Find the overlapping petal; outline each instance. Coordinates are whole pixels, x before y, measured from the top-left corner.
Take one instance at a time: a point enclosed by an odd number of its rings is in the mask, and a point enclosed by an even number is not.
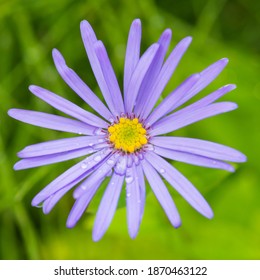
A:
[[[246,161],[246,157],[240,152],[232,148],[219,144],[204,140],[190,138],[180,137],[160,136],[162,137],[155,137],[150,141],[155,145],[174,150],[185,152],[197,155],[204,156],[209,158],[221,160],[235,162],[242,162]]]
[[[128,38],[125,57],[124,72],[124,94],[125,94],[129,85],[130,80],[138,62],[140,57],[140,53],[141,35],[141,22],[138,18],[132,22],[129,33]]]
[[[57,70],[63,79],[68,85],[73,90],[88,104],[97,112],[102,116],[109,120],[112,116],[112,114],[102,102],[92,91],[81,79],[72,69],[67,66],[65,60],[61,54],[58,50],[54,49],[52,53],[54,62]]]
[[[141,118],[146,119],[149,114],[157,101],[168,82],[176,68],[179,63],[179,62],[186,51],[188,47],[191,42],[191,37],[187,37],[180,41],[171,53],[161,69],[159,74],[148,96],[144,98],[144,102],[139,102],[140,112],[138,109],[136,112],[139,117],[139,114]]]
[[[152,126],[152,130],[150,134],[152,136],[169,133],[176,130],[191,124],[207,118],[213,116],[223,113],[231,111],[237,108],[237,104],[230,102],[220,102],[216,103],[194,110],[185,110],[186,108],[180,110],[162,119],[157,122]]]

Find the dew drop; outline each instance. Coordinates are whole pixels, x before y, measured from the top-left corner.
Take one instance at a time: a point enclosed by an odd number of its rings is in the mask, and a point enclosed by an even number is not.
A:
[[[125,180],[127,184],[129,184],[133,182],[134,180],[135,179],[131,176],[127,177],[126,176]]]
[[[87,186],[85,185],[81,185],[81,187],[80,187],[82,190],[86,190],[87,188]]]
[[[148,144],[147,146],[146,144],[147,150],[154,151],[154,146],[150,144]]]
[[[130,197],[131,195],[131,193],[128,193],[127,192],[126,197]]]
[[[85,162],[84,161],[81,165],[82,170],[83,169],[86,169],[87,167],[87,163]]]
[[[93,143],[89,143],[88,146],[91,147],[95,144]]]
[[[93,133],[95,134],[93,135],[104,135],[105,134],[102,130],[101,128],[96,128]]]
[[[98,162],[102,159],[100,155],[98,155],[94,157],[94,161]]]
[[[110,159],[109,159],[105,162],[109,165],[113,165],[114,164],[114,160]]]
[[[78,132],[79,136],[80,135],[84,134],[82,132]]]
[[[114,121],[114,119],[112,118],[110,118],[108,119],[110,123],[113,123]]]
[[[166,173],[165,172],[165,168],[164,170],[163,168],[158,171],[162,174]]]
[[[127,161],[125,157],[121,157],[118,161],[115,167],[115,172],[120,175],[124,175],[126,171],[127,165]]]

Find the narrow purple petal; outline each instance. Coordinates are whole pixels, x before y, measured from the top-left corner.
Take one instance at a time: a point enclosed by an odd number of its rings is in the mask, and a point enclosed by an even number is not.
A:
[[[55,163],[65,161],[83,156],[90,154],[94,152],[93,148],[87,147],[88,148],[83,148],[75,150],[60,153],[48,155],[39,156],[30,158],[26,158],[19,161],[14,165],[14,170],[19,170],[31,168]]]
[[[126,50],[125,60],[124,71],[124,93],[126,93],[130,80],[138,62],[140,57],[140,53],[141,35],[141,22],[139,19],[135,19],[132,23],[129,33],[128,38]]]
[[[157,122],[152,126],[152,130],[150,134],[152,136],[168,133],[186,126],[191,124],[209,117],[213,116],[233,110],[237,108],[237,104],[230,102],[220,102],[218,103],[211,104],[205,107],[200,108],[196,110],[182,111],[186,109],[185,108],[178,111],[162,119]]]
[[[110,173],[112,169],[115,165],[117,163],[118,159],[121,156],[118,154],[111,154],[111,155],[107,157],[93,174],[86,179],[84,183],[74,190],[73,197],[76,199],[83,195],[90,187],[96,184],[97,184],[98,181],[102,180]],[[99,158],[95,157],[94,160],[100,160],[100,156],[97,157]]]
[[[151,125],[162,117],[169,113],[170,112],[174,109],[173,104],[175,104],[191,89],[201,76],[198,74],[194,74],[188,78],[178,87],[163,100],[155,109],[148,118],[147,117],[146,123]]]
[[[82,148],[90,147],[94,148],[94,146],[105,142],[106,140],[104,136],[78,136],[80,137],[75,137],[56,140],[48,141],[31,145],[26,147],[17,154],[21,158],[27,158],[53,154],[70,151]]]
[[[183,94],[179,96],[178,95],[178,99],[175,99],[173,104],[171,110],[173,110],[179,107],[185,103],[202,90],[212,82],[222,71],[227,64],[228,63],[228,59],[224,58],[214,63],[201,72],[199,73],[200,77],[195,85],[187,92],[183,92]]]
[[[84,110],[78,106],[67,100],[41,87],[32,85],[28,88],[32,93],[49,104],[53,107],[89,125],[105,128],[107,128],[108,124],[108,123],[95,115],[89,112]]]
[[[82,21],[80,26],[82,39],[84,44],[89,61],[97,82],[99,86],[107,104],[114,116],[116,116],[115,108],[114,107],[113,100],[108,87],[104,76],[102,70],[99,60],[96,54],[95,47],[96,42],[97,44],[97,39],[95,34],[90,24],[85,20],[83,21]]]
[[[126,112],[131,113],[133,108],[140,89],[140,87],[147,72],[152,62],[155,58],[156,52],[158,51],[159,45],[157,44],[152,44],[148,49],[142,56],[139,61],[134,71],[130,80],[129,85],[125,94],[125,106]]]
[[[67,66],[65,61],[63,57],[59,51],[55,49],[54,49],[52,53],[53,54],[53,58],[56,68],[63,80],[67,83],[69,87],[73,90],[88,104],[97,112],[102,116],[107,119],[110,119],[112,116],[111,112],[108,109],[103,103],[92,91],[81,79],[72,69]]]
[[[234,149],[227,146],[208,141],[204,140],[190,138],[180,137],[169,137],[155,137],[151,139],[151,143],[158,146],[165,148],[183,152],[189,153],[214,159],[229,161],[234,162],[242,162],[246,161],[246,157],[240,152]]]
[[[206,106],[212,103],[221,97],[225,94],[236,88],[236,86],[232,84],[230,84],[222,87],[215,91],[203,98],[192,104],[188,106],[187,106],[178,112],[182,111],[181,112],[183,115],[185,112],[189,112]],[[179,106],[174,106],[173,109],[177,108]]]
[[[191,37],[187,37],[180,41],[174,49],[164,64],[158,76],[149,96],[149,98],[146,98],[146,102],[143,104],[140,116],[145,119],[149,115],[151,111],[161,94],[179,63],[179,62],[186,51],[191,42],[192,38]]]
[[[67,186],[53,194],[49,197],[43,202],[43,213],[46,214],[50,213],[50,212],[57,203],[70,189],[74,187],[75,184],[73,183],[68,185]]]
[[[147,160],[143,160],[142,163],[141,162],[146,177],[155,195],[165,212],[169,220],[172,224],[176,228],[180,226],[181,224],[181,220],[177,209],[170,194],[169,193],[165,185],[159,175]]]
[[[208,67],[201,72],[200,73],[200,78],[193,88],[185,95],[183,97],[176,105],[176,107],[179,107],[206,87],[220,74],[227,64],[228,63],[228,59],[227,58],[223,58]]]
[[[108,149],[104,151],[100,151],[90,156],[73,166],[69,169],[63,173],[49,184],[35,196],[32,202],[33,207],[38,205],[50,196],[61,189],[65,187],[73,182],[77,183],[84,179],[87,176],[97,167],[103,162],[108,155],[109,155],[110,151]]]
[[[213,218],[213,213],[210,207],[206,201],[203,197],[193,185],[178,171],[170,164],[165,160],[153,152],[147,152],[145,155],[145,159],[165,178],[180,195],[182,195],[185,200],[201,214],[208,218]]]
[[[139,182],[140,200],[140,224],[143,216],[145,204],[146,193],[145,182],[143,171],[143,170],[140,164],[136,166],[137,178]]]
[[[103,180],[99,180],[101,181],[96,182],[96,184],[91,186],[84,194],[77,199],[72,208],[68,217],[66,224],[67,227],[70,228],[74,227],[81,217],[85,211],[88,206]]]
[[[20,121],[37,126],[41,127],[55,130],[60,131],[75,133],[79,134],[92,135],[95,133],[96,128],[92,126],[86,124],[80,121],[75,120],[63,117],[45,113],[27,110],[17,109],[11,109],[8,111],[8,115]]]
[[[95,47],[95,51],[100,64],[105,81],[107,85],[112,102],[113,106],[113,111],[111,107],[111,109],[117,116],[124,112],[124,105],[122,96],[118,82],[114,71],[107,53],[106,49],[104,45],[101,41],[97,41],[94,46]]]
[[[165,157],[176,161],[183,162],[194,165],[212,168],[227,170],[227,171],[234,172],[234,167],[231,165],[227,163],[217,160],[203,156],[198,155],[191,153],[183,152],[164,148],[160,147],[156,147],[154,151],[155,151],[155,153],[163,157]]]
[[[136,167],[134,164],[132,167],[127,170],[125,181],[126,181],[126,199],[127,213],[128,231],[131,238],[134,239],[136,236],[138,232],[141,220],[140,218],[141,208],[141,194],[139,185],[139,181],[137,175]]]
[[[135,111],[137,115],[139,115],[141,107],[138,105],[143,103],[148,97],[149,99],[149,94],[151,91],[156,81],[160,71],[171,40],[171,37],[172,33],[170,29],[166,29],[162,34],[158,41],[159,47],[159,48],[142,82],[139,93],[137,99]]]
[[[96,241],[100,240],[109,226],[111,222],[117,207],[118,201],[121,191],[124,179],[124,176],[118,175],[114,173],[106,189],[99,206],[96,216],[94,224],[93,232],[92,236],[94,241]]]

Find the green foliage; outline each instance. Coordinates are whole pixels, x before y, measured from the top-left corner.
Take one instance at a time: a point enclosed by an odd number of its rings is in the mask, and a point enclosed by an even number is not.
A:
[[[259,68],[259,1],[192,0],[184,1],[123,0],[119,1],[92,0],[88,1],[18,0],[0,0],[0,194],[0,259],[260,259],[260,217],[259,198],[260,194],[259,143],[259,107],[260,97]],[[200,71],[211,63],[225,56],[230,59],[229,65],[217,79],[198,96],[200,97],[225,84],[236,83],[239,88],[222,99],[237,102],[240,107],[237,111],[200,122],[177,132],[178,135],[205,139],[229,145],[242,151],[248,156],[248,162],[237,166],[237,171],[233,175],[226,172],[201,168],[173,162],[173,164],[191,180],[211,204],[215,213],[213,220],[207,220],[192,209],[175,191],[171,191],[181,214],[183,225],[177,230],[172,228],[151,191],[147,190],[147,199],[144,217],[137,240],[132,240],[127,236],[126,211],[123,198],[110,228],[102,240],[95,244],[91,238],[91,231],[97,206],[101,198],[102,190],[92,203],[89,210],[74,229],[66,229],[65,224],[67,216],[73,204],[71,193],[64,197],[49,215],[43,215],[40,209],[30,207],[30,202],[34,195],[47,184],[74,163],[73,161],[17,172],[13,171],[12,166],[17,160],[16,153],[27,145],[48,140],[61,138],[69,135],[20,123],[7,116],[7,110],[14,107],[57,113],[52,108],[31,95],[27,89],[30,84],[40,85],[55,92],[87,109],[89,109],[62,81],[56,71],[51,58],[51,48],[57,48],[63,53],[68,63],[90,86],[94,91],[100,94],[89,65],[80,36],[79,27],[80,20],[87,19],[92,24],[98,36],[106,45],[117,75],[122,81],[124,53],[128,30],[132,20],[137,17],[141,18],[143,26],[143,49],[156,40],[161,32],[168,27],[173,28],[173,40],[171,47],[182,38],[189,35],[193,35],[193,42],[164,93],[164,97],[177,85],[192,73]]]

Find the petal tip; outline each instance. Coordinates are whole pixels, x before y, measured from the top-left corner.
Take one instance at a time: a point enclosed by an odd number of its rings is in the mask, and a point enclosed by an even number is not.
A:
[[[229,59],[227,58],[224,58],[220,59],[220,61],[221,62],[225,65],[229,62]]]
[[[214,214],[211,208],[207,209],[204,213],[204,216],[209,219],[212,219],[214,216]]]
[[[69,228],[73,228],[74,227],[76,223],[75,222],[68,219],[66,223],[66,227]]]
[[[21,162],[19,162],[15,163],[15,165],[13,167],[13,168],[15,171],[23,169],[20,163]]]
[[[182,222],[179,218],[179,220],[174,222],[173,227],[174,225],[174,228],[178,229],[180,226],[181,228]]]
[[[9,109],[7,113],[10,117],[14,118],[15,114],[17,110],[18,109]]]
[[[139,26],[141,25],[141,20],[138,18],[137,18],[133,20],[132,25]]]
[[[94,231],[93,230],[92,239],[94,242],[98,242],[102,237],[103,236],[99,233],[97,233]]]

